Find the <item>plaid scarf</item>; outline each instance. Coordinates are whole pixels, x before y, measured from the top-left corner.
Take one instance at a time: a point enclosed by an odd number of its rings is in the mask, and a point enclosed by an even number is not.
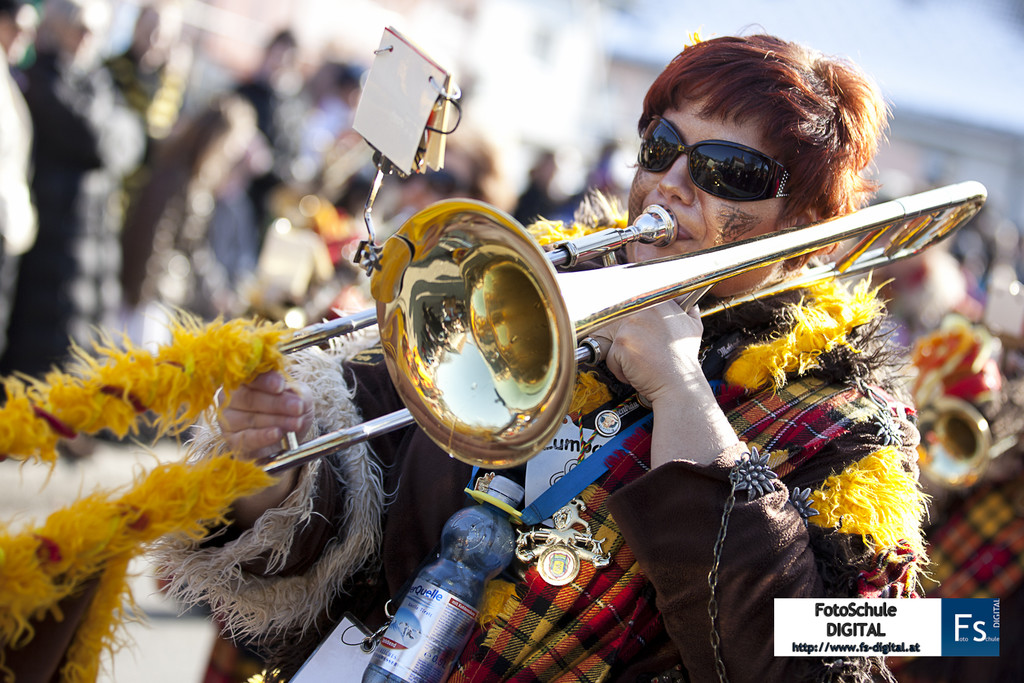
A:
[[[881,406],[856,387],[833,384],[814,378],[795,379],[778,390],[766,389],[749,396],[741,387],[727,386],[718,394],[718,401],[740,439],[762,452],[771,453],[769,464],[780,477],[787,475],[808,460],[830,442],[849,432],[854,424],[867,421],[878,415]],[[873,386],[870,390],[892,411],[898,403]]]
[[[449,680],[460,683],[501,680],[522,682],[573,681],[605,681],[616,661],[628,662],[649,641],[663,630],[663,624],[654,607],[654,593],[605,505],[609,495],[649,470],[650,432],[641,428],[609,459],[610,471],[580,495],[588,508],[582,514],[611,556],[611,565],[597,570],[588,562],[583,562],[578,579],[562,587],[547,584],[532,567],[495,620],[484,629],[478,629]],[[728,388],[718,398],[741,439],[772,452],[779,475],[790,472],[817,452],[828,442],[878,412],[880,407],[856,387],[828,385],[817,379],[795,380],[778,392],[768,390],[751,395]]]
[[[933,569],[930,580],[940,584],[929,591],[929,596],[949,598],[991,598],[1008,597],[1024,583],[1024,486],[1018,481],[987,484],[974,492],[954,509],[947,521],[931,537],[930,555],[933,561]]]
[[[609,472],[580,495],[587,508],[582,514],[598,539],[604,539],[604,549],[611,554],[611,564],[599,570],[585,560],[576,579],[565,586],[549,586],[532,567],[492,624],[475,634],[449,681],[462,683],[501,680],[524,682],[575,681],[594,682],[604,680],[617,660],[628,661],[664,627],[654,607],[654,593],[605,505],[610,493],[643,475],[649,469],[650,431],[640,428],[609,459]]]
[[[768,389],[748,397],[740,388],[728,387],[718,398],[739,438],[763,452],[770,452],[769,465],[781,478],[791,473],[821,450],[829,442],[849,432],[858,423],[871,422],[880,427],[884,422],[883,413],[893,414],[913,410],[874,386],[859,387],[831,384],[811,377],[794,380],[777,391]],[[912,597],[917,593],[916,582],[917,572],[911,570],[921,558],[905,540],[898,545],[882,549],[873,559],[873,565],[859,573],[856,580],[857,594],[861,597]]]

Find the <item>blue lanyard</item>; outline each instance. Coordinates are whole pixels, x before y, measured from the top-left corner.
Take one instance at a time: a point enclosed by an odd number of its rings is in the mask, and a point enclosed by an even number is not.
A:
[[[553,513],[567,503],[607,471],[609,458],[597,456],[595,452],[591,454],[557,481],[543,493],[529,506],[523,511],[522,522],[527,525],[535,525],[551,517]],[[640,429],[650,430],[653,423],[653,412],[646,415],[601,446],[601,450],[610,453],[620,449],[625,442]]]

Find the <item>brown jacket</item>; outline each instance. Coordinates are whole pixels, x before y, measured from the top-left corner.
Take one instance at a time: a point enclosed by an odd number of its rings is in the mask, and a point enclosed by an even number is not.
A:
[[[650,472],[612,495],[607,504],[657,594],[656,604],[664,620],[667,639],[652,643],[636,660],[624,663],[613,672],[615,681],[647,680],[681,662],[694,682],[717,680],[710,637],[708,572],[725,502],[730,490],[729,465],[743,448],[724,453],[710,467],[688,462],[680,451],[680,460]],[[828,596],[806,524],[789,500],[790,486],[813,486],[878,445],[864,430],[831,445],[783,480],[784,485],[773,493],[750,502],[740,495],[732,512],[722,556],[718,598],[723,657],[731,681],[784,681],[817,679],[821,663],[803,658],[775,658],[773,652],[773,598]],[[359,589],[335,603],[334,615],[350,611],[374,629],[383,623],[385,601],[394,596],[434,549],[446,519],[468,502],[463,490],[470,480],[471,467],[444,454],[421,430],[412,428],[375,439],[373,449],[384,468],[384,490],[395,493],[388,507],[384,525],[380,571],[361,575]],[[349,364],[349,384],[360,388],[356,398],[366,418],[401,408],[382,365]],[[284,572],[313,563],[330,536],[346,533],[342,524],[308,525]],[[341,520],[344,482],[325,476],[315,508],[322,520]],[[289,647],[293,666],[300,664],[316,644],[314,638],[302,648]],[[916,443],[916,430],[905,424],[909,452]]]
[[[267,512],[254,528],[235,538],[226,532],[199,547],[182,541],[168,549],[163,563],[173,572],[171,590],[186,600],[205,600],[228,618],[231,631],[268,647],[268,659],[286,678],[296,670],[347,610],[373,629],[384,623],[384,606],[433,551],[447,517],[465,505],[471,468],[442,452],[420,429],[410,428],[375,438],[368,449],[355,448],[307,467],[293,496],[280,509]],[[773,657],[773,599],[779,597],[856,596],[858,574],[871,568],[874,556],[857,537],[806,523],[788,497],[793,487],[819,487],[826,478],[877,450],[882,444],[875,424],[863,421],[784,477],[776,491],[747,503],[745,495],[737,497],[723,548],[717,595],[722,661],[731,681],[868,680],[878,663],[863,659],[825,661],[807,657]],[[727,451],[708,467],[688,461],[682,444],[677,461],[651,471],[609,496],[608,507],[656,594],[656,605],[666,626],[662,637],[654,639],[631,661],[618,663],[611,673],[613,681],[644,681],[681,664],[693,681],[718,680],[708,612],[708,575],[729,489],[729,467],[738,453]],[[339,356],[315,351],[303,358],[294,373],[313,387],[319,404],[338,414],[318,418],[317,430],[323,432],[402,408],[378,354],[363,354],[343,366]],[[848,377],[895,381],[878,355],[845,348],[821,356],[818,371],[824,380],[846,386]],[[905,467],[913,471],[918,433],[906,417],[898,421]],[[776,329],[777,318],[770,309],[762,318],[765,335]],[[758,337],[757,329],[746,323],[730,326]],[[205,436],[207,446],[217,440],[214,433]],[[859,343],[872,336],[871,330],[854,341]]]

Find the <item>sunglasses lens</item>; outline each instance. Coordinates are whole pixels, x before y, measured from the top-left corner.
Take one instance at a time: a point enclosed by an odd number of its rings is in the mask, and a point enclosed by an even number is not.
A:
[[[754,153],[723,144],[709,143],[697,145],[689,154],[689,165],[691,177],[696,185],[709,193],[722,198],[743,200],[763,197],[771,177],[771,170],[767,160]]]
[[[657,120],[645,135],[641,143],[638,161],[639,165],[647,171],[660,172],[668,169],[679,155],[681,143],[673,130],[663,121]]]
[[[638,160],[640,167],[650,172],[659,173],[668,170],[684,151],[688,153],[689,172],[692,182],[704,191],[721,198],[740,201],[768,198],[770,185],[778,165],[767,157],[754,150],[733,144],[713,141],[699,143],[687,149],[674,127],[663,119],[653,119],[642,139]]]

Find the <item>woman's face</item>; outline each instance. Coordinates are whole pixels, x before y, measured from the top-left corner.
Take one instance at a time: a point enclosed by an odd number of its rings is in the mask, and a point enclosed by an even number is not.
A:
[[[648,205],[657,204],[670,211],[676,220],[678,235],[674,243],[666,247],[635,243],[626,246],[628,260],[635,263],[668,256],[694,252],[791,227],[796,221],[783,222],[784,198],[740,202],[718,198],[696,187],[690,179],[687,154],[681,154],[666,171],[654,173],[638,167],[629,194],[629,218],[632,223]],[[726,120],[701,118],[698,114],[701,102],[688,102],[679,108],[664,112],[661,116],[679,131],[685,144],[714,139],[735,142],[758,150],[774,158],[776,151],[767,146],[759,127],[753,122],[738,123]],[[711,292],[718,297],[732,296],[781,279],[783,270],[780,263],[736,276],[717,284]]]

